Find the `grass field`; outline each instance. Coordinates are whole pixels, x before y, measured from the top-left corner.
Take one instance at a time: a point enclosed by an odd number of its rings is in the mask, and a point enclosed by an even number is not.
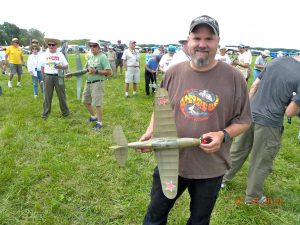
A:
[[[95,224],[134,225],[141,224],[148,205],[152,178],[152,173],[155,163],[153,154],[138,154],[133,151],[129,151],[129,159],[125,168],[121,168],[116,164],[113,153],[107,148],[112,145],[112,130],[115,125],[121,124],[129,141],[137,141],[147,127],[152,110],[153,96],[146,96],[144,92],[143,70],[142,68],[138,96],[125,99],[124,94],[124,74],[121,78],[106,80],[105,85],[104,114],[103,119],[104,127],[99,133],[92,130],[93,125],[87,122],[89,115],[80,101],[76,99],[76,77],[66,81],[67,100],[72,114],[66,118],[61,117],[56,93],[54,96],[51,114],[46,121],[41,119],[43,96],[34,99],[31,78],[25,70],[22,82],[23,88],[16,88],[16,77],[13,81],[13,88],[7,89],[7,76],[0,75],[0,83],[4,92],[0,99],[0,224]],[[297,119],[293,118],[291,125],[285,124],[282,147],[275,161],[273,172],[267,179],[265,187],[265,195],[272,201],[267,205],[245,205],[240,201],[244,194],[248,164],[246,163],[236,177],[225,189],[221,191],[214,210],[211,221],[211,225],[253,225],[291,225],[300,224],[300,168],[299,143],[297,136],[299,127]],[[177,202],[169,217],[169,225],[184,225],[189,215],[189,198],[186,192]],[[69,55],[71,70],[75,70],[75,55]]]

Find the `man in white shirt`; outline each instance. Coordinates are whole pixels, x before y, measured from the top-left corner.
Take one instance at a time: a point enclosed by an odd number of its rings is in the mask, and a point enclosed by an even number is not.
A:
[[[188,52],[187,39],[183,40],[180,40],[179,42],[182,46],[182,48],[174,54],[174,55],[169,65],[169,67],[178,63],[186,61],[190,61],[190,56]]]
[[[222,61],[228,64],[231,64],[231,61],[228,55],[227,53],[226,55],[226,50],[227,50],[225,46],[221,46],[219,49],[219,52],[220,53],[216,54],[215,59],[221,61]]]
[[[123,65],[126,71],[125,80],[125,96],[129,98],[129,84],[133,82],[133,96],[137,95],[136,94],[137,89],[137,85],[140,81],[140,67],[139,69],[140,61],[140,54],[135,49],[136,41],[131,40],[129,43],[129,48],[125,50],[122,57],[123,61]]]
[[[42,118],[45,119],[47,118],[51,111],[51,106],[54,88],[55,88],[59,101],[60,108],[63,116],[65,117],[69,115],[69,109],[67,105],[65,88],[64,79],[58,76],[59,74],[59,70],[64,70],[68,69],[68,63],[64,55],[56,49],[61,45],[60,40],[52,38],[45,38],[45,42],[48,47],[48,49],[40,56],[39,61],[41,68],[42,73],[44,76],[44,96],[43,111]]]
[[[232,65],[239,69],[242,73],[247,82],[248,79],[248,67],[249,69],[251,62],[248,53],[246,52],[245,45],[241,44],[238,47],[239,55],[237,59],[232,62]]]

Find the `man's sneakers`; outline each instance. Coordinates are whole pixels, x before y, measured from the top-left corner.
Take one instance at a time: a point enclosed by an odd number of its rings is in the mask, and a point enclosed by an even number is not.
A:
[[[94,116],[90,116],[89,120],[87,121],[92,122],[96,122],[97,121],[97,117]]]
[[[244,203],[248,205],[262,205],[266,203],[267,199],[265,196],[260,197],[262,198],[255,198],[245,197],[245,201]]]
[[[130,97],[128,92],[125,92],[125,97],[128,98]],[[135,91],[133,91],[133,96],[136,96],[137,94],[137,92]]]
[[[14,87],[12,85],[12,81],[8,81],[8,87],[10,88]],[[19,81],[17,84],[17,87],[22,87],[21,83]]]
[[[92,128],[96,131],[97,131],[101,129],[103,127],[102,124],[101,124],[97,122],[95,126]]]

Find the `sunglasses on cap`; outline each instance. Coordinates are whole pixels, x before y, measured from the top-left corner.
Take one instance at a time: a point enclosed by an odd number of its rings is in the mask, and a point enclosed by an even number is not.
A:
[[[56,43],[48,43],[48,46],[56,46]]]
[[[90,48],[95,48],[99,46],[96,44],[94,45],[89,45]]]

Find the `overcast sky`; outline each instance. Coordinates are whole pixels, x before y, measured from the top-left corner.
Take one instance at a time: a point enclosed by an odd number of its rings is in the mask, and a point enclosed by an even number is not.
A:
[[[61,0],[53,0],[49,1],[41,0],[5,0],[1,2],[0,23],[7,22],[12,23],[23,29],[35,28],[45,33],[46,37],[52,37],[62,39],[88,39],[93,38],[105,40],[116,43],[119,38],[125,43],[132,39],[137,41],[137,45],[150,43],[159,44],[175,43],[179,40],[187,37],[190,23],[192,19],[205,14],[213,17],[219,22],[221,42],[222,45],[237,45],[241,43],[254,47],[277,48],[287,48],[300,49],[300,0],[251,0],[247,1],[235,0],[119,0],[75,0],[71,1]]]

